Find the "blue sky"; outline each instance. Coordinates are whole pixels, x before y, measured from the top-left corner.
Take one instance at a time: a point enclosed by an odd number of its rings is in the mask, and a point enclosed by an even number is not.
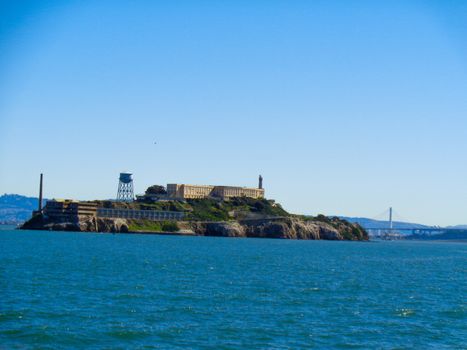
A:
[[[36,195],[39,172],[44,172],[46,197],[91,199],[115,197],[119,171],[133,171],[138,194],[151,184],[181,183],[256,186],[258,173],[263,175],[267,196],[277,200],[294,213],[374,217],[391,205],[407,220],[430,224],[447,225],[467,222],[467,2],[458,1],[151,1],[1,1],[0,14],[0,192]]]

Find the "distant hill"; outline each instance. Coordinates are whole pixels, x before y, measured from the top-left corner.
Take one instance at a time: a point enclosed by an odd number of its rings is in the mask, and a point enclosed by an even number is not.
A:
[[[408,239],[416,239],[439,240],[451,240],[455,239],[459,240],[463,240],[467,239],[467,225],[448,226],[445,228],[460,230],[455,232],[450,232],[439,234],[430,235],[426,234],[413,234],[409,231],[404,231],[404,229],[411,228],[429,228],[433,226],[429,226],[420,224],[403,222],[393,221],[393,228],[400,231],[401,234],[405,234]],[[359,224],[366,229],[370,228],[377,229],[388,229],[389,221],[383,221],[357,217],[344,217],[340,216],[339,218],[344,219],[350,222]]]
[[[0,224],[18,224],[23,222],[27,220],[31,217],[32,211],[37,209],[38,205],[38,198],[32,197],[28,197],[20,195],[14,194],[5,194],[0,197]],[[46,200],[44,199],[44,205]]]
[[[359,224],[366,229],[370,228],[379,229],[388,229],[388,225],[389,225],[388,221],[375,220],[366,218],[356,217],[349,217],[339,216],[339,218],[344,219],[350,222]],[[429,228],[430,226],[420,224],[394,221],[393,224],[393,228],[401,230],[409,228]]]
[[[455,229],[460,229],[465,230],[463,229],[467,230],[467,225],[456,225],[454,226],[449,226],[446,228]]]

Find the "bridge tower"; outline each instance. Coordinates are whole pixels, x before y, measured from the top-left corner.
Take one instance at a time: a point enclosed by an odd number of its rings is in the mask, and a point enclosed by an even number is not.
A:
[[[392,231],[393,229],[393,209],[391,206],[389,209],[389,230]]]
[[[121,173],[120,172],[118,189],[116,201],[128,202],[132,202],[134,199],[133,181],[131,173]]]

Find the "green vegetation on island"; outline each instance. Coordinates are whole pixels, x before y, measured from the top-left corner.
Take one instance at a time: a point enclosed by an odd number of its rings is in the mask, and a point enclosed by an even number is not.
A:
[[[176,221],[163,221],[141,220],[134,220],[128,219],[128,228],[130,232],[161,232],[174,233],[179,231],[179,227]]]
[[[360,225],[356,224],[351,224],[347,221],[343,219],[336,217],[329,217],[321,214],[314,217],[308,217],[300,216],[305,222],[307,221],[322,222],[327,224],[338,230],[341,234],[346,240],[350,240],[354,239],[363,240],[368,238],[367,233]]]
[[[305,239],[368,240],[367,231],[357,224],[352,224],[337,217],[328,217],[323,215],[309,216],[290,214],[273,200],[244,197],[235,197],[228,200],[212,198],[177,200],[141,200],[133,202],[123,202],[105,201],[97,203],[100,207],[119,209],[169,211],[182,212],[186,215],[182,221],[157,221],[128,219],[128,232],[157,232],[174,233],[182,231],[195,234],[236,237],[259,237]],[[153,186],[154,192],[160,193],[160,189]]]
[[[281,205],[272,200],[262,199],[256,199],[245,197],[237,197],[226,201],[208,198],[204,199],[188,199],[184,201],[177,200],[153,201],[118,202],[108,201],[99,202],[98,204],[105,208],[145,210],[173,211],[180,212],[184,212],[186,216],[186,220],[197,221],[225,221],[249,218],[282,217],[290,216],[290,214],[281,207]]]

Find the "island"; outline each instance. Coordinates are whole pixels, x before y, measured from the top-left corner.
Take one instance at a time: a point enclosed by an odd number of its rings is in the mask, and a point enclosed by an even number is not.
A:
[[[262,237],[267,238],[345,240],[368,240],[368,234],[360,225],[348,222],[342,219],[320,215],[314,217],[290,214],[277,203],[272,200],[235,197],[227,201],[207,198],[197,199],[159,201],[151,203],[140,202],[92,201],[86,202],[67,200],[48,201],[43,213],[37,213],[22,225],[20,229],[67,231],[125,233],[152,233],[194,235],[236,237]]]
[[[280,238],[284,239],[343,240],[364,241],[368,240],[368,233],[358,224],[349,222],[337,217],[296,215],[288,212],[276,201],[264,197],[263,179],[260,175],[258,188],[177,184],[169,184],[165,187],[158,185],[149,186],[144,195],[133,198],[130,173],[120,175],[121,184],[117,200],[95,200],[91,201],[63,200],[48,200],[44,208],[39,203],[39,210],[33,212],[33,216],[20,227],[21,229],[113,233],[143,233],[235,237]]]

